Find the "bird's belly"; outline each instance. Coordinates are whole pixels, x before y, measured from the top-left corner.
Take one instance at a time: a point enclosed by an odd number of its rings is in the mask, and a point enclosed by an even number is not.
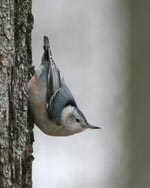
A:
[[[41,116],[43,117],[38,117],[34,118],[38,121],[35,122],[36,124],[45,134],[53,136],[67,136],[75,134],[80,132],[84,130],[83,128],[78,129],[74,130],[71,130],[63,126],[59,125],[58,125],[54,122],[49,120],[48,115],[47,117]]]
[[[45,134],[53,136],[67,136],[75,134],[80,132],[84,130],[83,128],[75,129],[76,130],[71,130],[66,127],[59,125],[58,125],[52,121],[50,121],[47,113],[46,103],[44,104],[43,102],[42,104],[38,103],[38,105],[36,109],[32,110],[33,115],[35,122],[35,123]],[[30,102],[30,107],[32,108],[36,106],[37,104],[35,100],[35,104],[31,103]]]
[[[48,122],[43,122],[44,125],[42,126],[41,127],[38,123],[37,125],[45,134],[53,136],[69,136],[83,131],[85,129],[79,128],[81,129],[72,130],[65,128],[67,127],[63,127],[59,125],[58,125],[51,121],[46,121]]]
[[[30,108],[31,106],[33,116],[35,121],[35,123],[45,134],[53,136],[67,136],[75,134],[80,132],[84,130],[83,128],[75,129],[76,130],[71,130],[68,128],[67,127],[58,125],[51,121],[50,121],[47,113],[46,94],[46,88],[41,90],[42,82],[40,82],[35,79],[37,77],[34,77],[30,80],[28,88],[29,98]]]

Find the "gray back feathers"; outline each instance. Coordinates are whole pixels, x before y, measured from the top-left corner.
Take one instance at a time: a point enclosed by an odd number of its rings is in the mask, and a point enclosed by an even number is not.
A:
[[[44,47],[44,53],[43,57],[45,61],[49,62],[49,69],[47,77],[48,78],[47,91],[47,105],[48,115],[50,120],[54,120],[55,122],[59,123],[60,117],[61,117],[61,113],[64,107],[68,105],[76,106],[76,103],[72,94],[69,89],[65,84],[63,77],[61,75],[59,70],[52,57],[52,54],[50,48],[48,37],[45,36],[44,39],[44,44],[43,49]]]

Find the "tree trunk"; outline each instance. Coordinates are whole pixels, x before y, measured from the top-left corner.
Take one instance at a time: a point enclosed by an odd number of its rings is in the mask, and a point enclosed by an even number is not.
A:
[[[33,159],[32,154],[33,132],[32,133],[33,126],[33,122],[28,109],[28,104],[27,85],[29,78],[29,68],[32,62],[31,51],[31,33],[33,22],[33,17],[31,11],[31,7],[32,3],[31,0],[1,0],[0,3],[0,188],[28,188],[32,187],[32,161]]]

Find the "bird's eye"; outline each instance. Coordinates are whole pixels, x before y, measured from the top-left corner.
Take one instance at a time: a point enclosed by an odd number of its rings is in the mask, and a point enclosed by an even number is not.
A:
[[[79,124],[80,120],[81,119],[76,118],[76,122],[78,122]]]

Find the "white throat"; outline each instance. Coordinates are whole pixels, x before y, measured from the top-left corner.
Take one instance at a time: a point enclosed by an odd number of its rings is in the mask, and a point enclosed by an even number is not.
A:
[[[70,105],[66,107],[65,107],[62,112],[61,115],[62,122],[63,121],[65,121],[67,119],[68,115],[69,115],[73,112],[74,108],[74,107]]]

